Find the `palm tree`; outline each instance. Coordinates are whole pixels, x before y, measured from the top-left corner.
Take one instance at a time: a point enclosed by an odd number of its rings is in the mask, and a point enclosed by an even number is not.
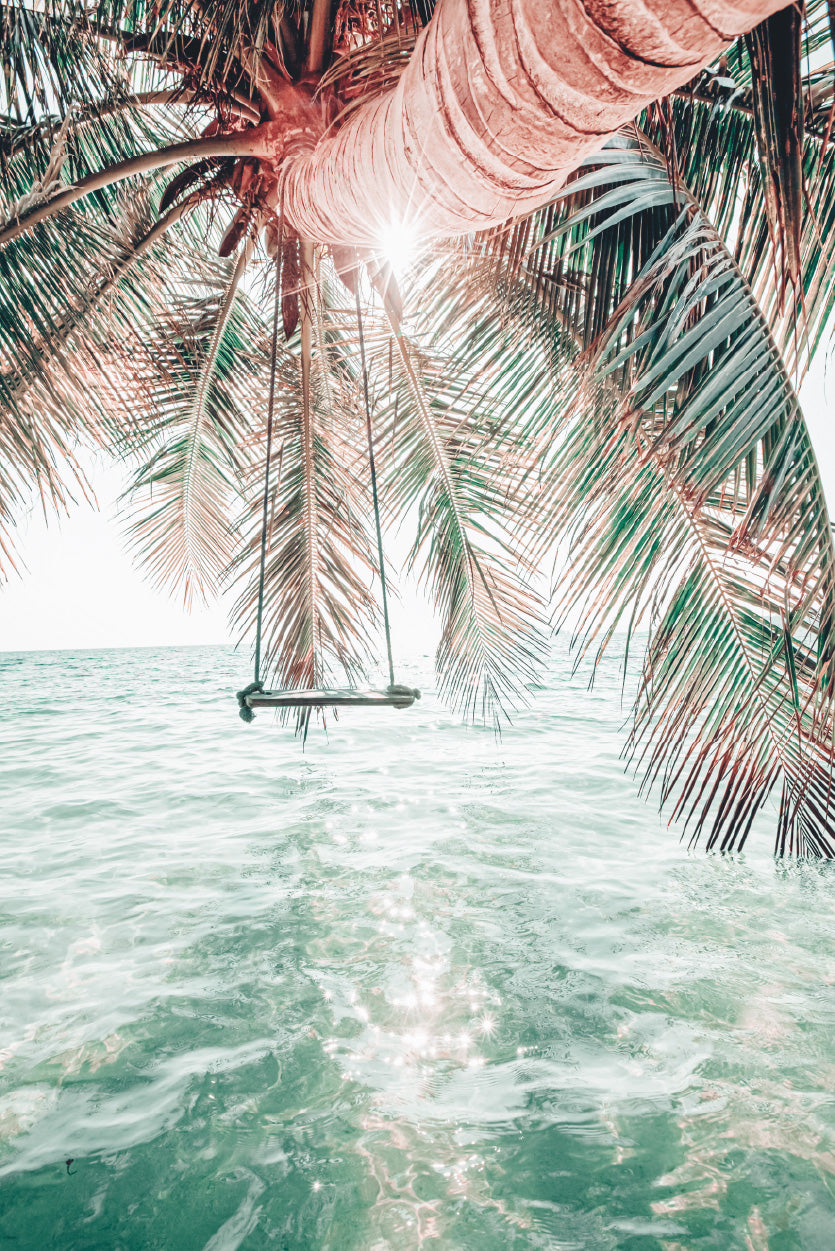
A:
[[[251,633],[256,614],[268,397],[273,411],[264,658],[279,684],[315,684],[364,673],[377,617],[359,333],[363,339],[386,522],[418,521],[410,562],[430,587],[444,623],[437,661],[443,693],[460,711],[501,722],[538,676],[551,612],[535,573],[564,539],[572,569],[555,579],[555,623],[581,606],[578,652],[599,658],[616,629],[646,648],[628,751],[649,787],[711,847],[742,847],[757,811],[779,783],[778,851],[833,857],[833,545],[818,469],[794,389],[826,332],[835,286],[832,32],[822,0],[776,12],[780,2],[516,3],[410,0],[291,0],[265,5],[51,1],[4,6],[2,309],[0,320],[0,544],[4,570],[13,567],[14,520],[34,489],[59,508],[84,481],[75,456],[90,441],[122,455],[130,466],[130,542],[153,577],[192,596],[237,581],[236,626]],[[395,274],[382,245],[396,231],[416,246],[413,262]],[[284,329],[274,353],[273,317]]]

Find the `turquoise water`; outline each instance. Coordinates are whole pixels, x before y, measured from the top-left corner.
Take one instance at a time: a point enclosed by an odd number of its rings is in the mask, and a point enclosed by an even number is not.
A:
[[[622,769],[618,669],[608,662],[591,694],[559,656],[547,686],[497,745],[491,731],[461,728],[428,692],[413,711],[357,710],[309,741],[306,751],[265,713],[250,728],[239,722],[231,692],[246,680],[244,661],[223,648],[0,655],[0,1248],[77,1251],[457,1248],[826,1250],[835,1247],[835,866],[774,865],[768,828],[745,857],[692,855],[639,798]],[[402,675],[431,687],[425,658]]]

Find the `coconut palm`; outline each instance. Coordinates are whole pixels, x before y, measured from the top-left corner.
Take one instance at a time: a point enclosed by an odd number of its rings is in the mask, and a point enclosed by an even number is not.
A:
[[[779,11],[779,2],[547,3],[426,0],[301,0],[264,4],[50,0],[2,7],[4,219],[0,232],[0,514],[3,569],[14,567],[14,520],[34,490],[58,508],[85,485],[77,455],[90,442],[126,459],[130,543],[153,578],[191,597],[236,582],[235,627],[249,635],[256,619],[268,410],[273,412],[265,576],[265,660],[277,684],[316,685],[365,673],[377,623],[376,560],[364,432],[366,379],[386,524],[416,526],[409,563],[430,589],[443,621],[437,661],[442,693],[456,709],[500,723],[538,678],[550,625],[579,618],[578,654],[599,658],[616,630],[645,651],[628,750],[647,787],[709,847],[740,848],[766,798],[779,787],[778,851],[833,857],[833,543],[820,476],[794,389],[826,333],[835,283],[832,35],[826,3]],[[415,249],[410,264],[392,267],[385,246],[398,238]],[[539,572],[564,550],[551,596]]]

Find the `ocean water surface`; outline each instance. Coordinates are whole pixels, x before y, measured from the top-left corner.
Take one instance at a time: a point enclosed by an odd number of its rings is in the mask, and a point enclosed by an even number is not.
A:
[[[402,669],[426,691],[414,710],[351,710],[301,745],[266,712],[249,727],[239,721],[232,692],[249,679],[244,658],[225,648],[7,654],[0,659],[0,1249],[14,1251],[257,1251],[261,1248],[353,1251],[585,1249],[767,1251],[835,1249],[835,865],[774,864],[767,816],[749,852],[730,858],[688,852],[623,774],[619,666],[607,660],[591,693],[560,652],[544,687],[498,743],[490,730],[461,727],[435,699],[428,657]]]

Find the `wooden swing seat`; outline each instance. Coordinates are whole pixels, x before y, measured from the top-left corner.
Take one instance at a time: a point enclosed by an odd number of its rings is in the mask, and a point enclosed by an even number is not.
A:
[[[389,706],[402,709],[410,707],[422,695],[418,689],[396,684],[382,690],[343,688],[301,689],[277,691],[258,691],[245,694],[242,701],[249,709],[270,708],[369,706]]]

